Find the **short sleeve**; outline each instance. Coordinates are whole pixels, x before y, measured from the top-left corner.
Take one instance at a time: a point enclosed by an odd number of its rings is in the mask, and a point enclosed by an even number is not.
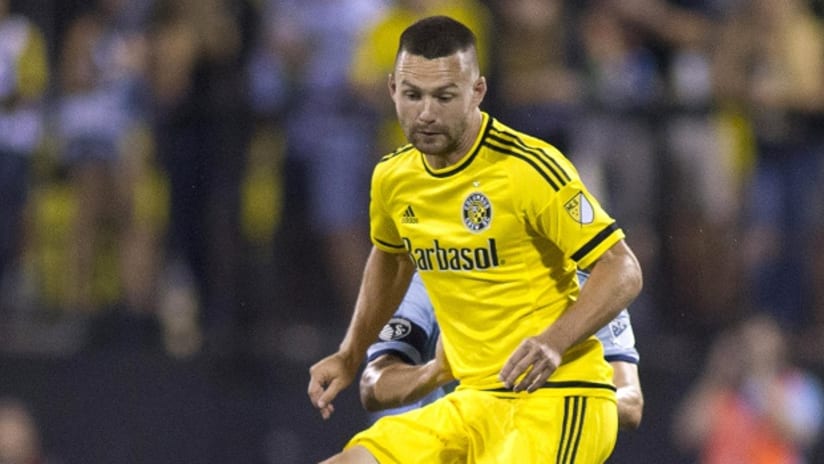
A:
[[[439,331],[435,320],[433,307],[425,288],[418,274],[415,274],[405,295],[398,309],[390,320],[380,332],[379,340],[369,347],[366,358],[370,361],[384,354],[391,353],[400,357],[410,364],[421,364],[432,358]]]
[[[567,258],[575,262],[579,268],[588,269],[608,249],[623,238],[624,234],[615,221],[601,206],[599,202],[589,193],[572,165],[568,164],[563,171],[569,180],[555,185],[544,185],[530,193],[533,198],[527,209],[529,219],[537,231],[554,243]]]
[[[625,309],[619,313],[619,315],[596,333],[596,337],[600,340],[604,348],[604,357],[608,362],[621,361],[638,364],[640,360],[639,354],[635,346],[635,338],[633,329],[631,323],[629,312]]]
[[[370,197],[370,235],[373,245],[383,251],[391,253],[399,253],[405,251],[404,245],[396,225],[384,201],[388,196],[387,192],[383,192],[383,184],[381,181],[380,163],[373,173],[371,184]]]

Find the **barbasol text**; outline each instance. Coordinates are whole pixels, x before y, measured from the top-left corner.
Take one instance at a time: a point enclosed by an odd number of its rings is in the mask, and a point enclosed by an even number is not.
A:
[[[429,270],[440,271],[445,270],[462,271],[469,271],[479,269],[486,269],[499,266],[499,261],[495,239],[489,238],[486,247],[471,248],[443,247],[438,239],[434,239],[430,247],[415,247],[409,238],[404,237],[403,241],[407,250],[413,259],[418,269],[425,271]]]

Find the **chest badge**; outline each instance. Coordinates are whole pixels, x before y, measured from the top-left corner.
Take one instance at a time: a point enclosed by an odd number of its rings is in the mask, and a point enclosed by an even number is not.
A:
[[[462,217],[465,225],[471,232],[479,232],[489,227],[492,217],[492,210],[490,201],[484,194],[476,192],[469,195],[464,202],[462,210]]]

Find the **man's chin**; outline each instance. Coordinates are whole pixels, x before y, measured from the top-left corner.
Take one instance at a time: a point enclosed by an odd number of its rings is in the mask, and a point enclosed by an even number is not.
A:
[[[444,151],[442,146],[438,144],[428,144],[422,143],[424,144],[413,144],[417,150],[427,155],[431,155],[436,156],[443,155]]]
[[[416,137],[411,143],[421,152],[432,155],[439,155],[445,153],[447,146],[441,141],[437,140],[437,136],[425,136],[421,137]]]

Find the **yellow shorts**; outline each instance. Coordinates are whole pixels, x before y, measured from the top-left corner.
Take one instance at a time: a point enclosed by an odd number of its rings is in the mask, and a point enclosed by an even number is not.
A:
[[[617,409],[614,397],[604,396],[563,396],[542,394],[542,390],[531,394],[497,393],[466,389],[456,391],[422,408],[398,415],[383,417],[368,429],[354,436],[345,447],[362,446],[369,450],[381,464],[398,463],[450,463],[485,464],[518,463],[599,464],[605,462],[614,448],[618,430]]]

